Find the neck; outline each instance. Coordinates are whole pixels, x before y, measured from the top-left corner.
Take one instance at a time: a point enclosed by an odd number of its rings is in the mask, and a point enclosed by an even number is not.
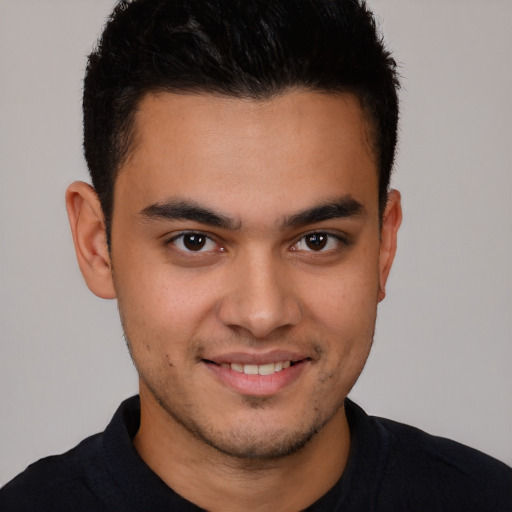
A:
[[[134,441],[135,447],[146,464],[174,491],[200,507],[211,512],[249,510],[257,512],[275,511],[294,512],[305,509],[326,493],[337,481],[345,469],[350,445],[350,435],[344,408],[340,408],[333,417],[303,448],[288,456],[272,460],[253,460],[241,459],[225,455],[198,439],[161,409],[151,397],[141,393],[141,424]]]

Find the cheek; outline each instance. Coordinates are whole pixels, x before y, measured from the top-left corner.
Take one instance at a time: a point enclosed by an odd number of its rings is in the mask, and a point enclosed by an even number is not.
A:
[[[306,307],[314,321],[328,329],[342,333],[365,331],[368,326],[372,327],[375,318],[378,295],[378,268],[376,263],[370,268],[350,269],[342,268],[310,283],[308,287],[309,293]]]
[[[362,265],[360,259],[357,264],[340,268],[326,277],[314,287],[310,284],[309,289],[313,291],[305,308],[309,313],[311,331],[323,342],[326,353],[324,372],[337,380],[337,386],[347,393],[357,379],[367,359],[372,343],[376,318],[378,286],[378,267],[376,259],[368,265]]]
[[[126,265],[132,271],[116,276],[115,280],[119,306],[125,332],[134,350],[140,345],[150,345],[154,351],[170,353],[176,352],[200,333],[215,306],[217,300],[214,283],[210,282],[210,286],[202,286],[203,279],[185,272],[174,272],[171,266],[142,265],[140,260],[138,265]]]

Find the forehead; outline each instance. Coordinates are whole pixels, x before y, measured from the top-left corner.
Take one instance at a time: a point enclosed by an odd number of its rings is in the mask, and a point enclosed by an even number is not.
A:
[[[135,117],[133,142],[129,156],[120,171],[116,184],[116,201],[129,201],[136,209],[174,197],[182,197],[213,206],[231,207],[241,213],[245,203],[257,202],[260,208],[276,208],[276,204],[295,203],[295,210],[337,195],[359,195],[361,203],[374,202],[377,209],[377,173],[375,159],[368,140],[368,125],[357,98],[348,94],[329,94],[301,91],[295,91],[264,101],[210,95],[161,93],[147,95],[140,103]]]

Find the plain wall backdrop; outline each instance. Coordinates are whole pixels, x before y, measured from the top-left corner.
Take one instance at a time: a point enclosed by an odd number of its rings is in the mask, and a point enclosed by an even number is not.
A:
[[[389,417],[468,444],[512,464],[512,42],[510,26],[512,2],[507,0],[372,0],[371,4],[399,64],[403,78],[401,130],[394,185],[403,195],[404,217],[396,262],[390,278],[387,298],[380,307],[374,348],[366,368],[351,396],[370,413]],[[1,485],[39,457],[67,450],[86,436],[104,429],[119,402],[137,391],[137,379],[124,343],[114,301],[104,301],[93,296],[83,283],[75,259],[64,206],[64,190],[75,179],[88,180],[81,149],[81,88],[86,58],[115,2],[111,0],[0,0],[0,481]]]

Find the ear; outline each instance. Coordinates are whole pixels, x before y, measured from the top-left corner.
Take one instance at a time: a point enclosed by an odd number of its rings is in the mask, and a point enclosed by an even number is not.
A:
[[[116,297],[112,274],[110,257],[106,241],[105,223],[102,209],[97,194],[91,186],[83,182],[73,182],[66,191],[66,206],[73,238],[74,245],[79,266],[88,288],[96,295],[105,299],[111,299]]]
[[[386,206],[382,221],[380,250],[379,257],[379,290],[378,299],[380,303],[385,297],[385,288],[388,276],[395,256],[397,245],[397,235],[402,219],[401,196],[398,190],[390,190],[388,197]]]

